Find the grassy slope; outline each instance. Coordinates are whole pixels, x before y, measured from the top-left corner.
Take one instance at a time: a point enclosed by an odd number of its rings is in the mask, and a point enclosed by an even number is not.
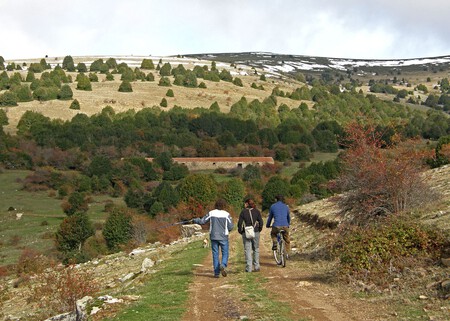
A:
[[[29,248],[37,250],[44,253],[49,253],[53,247],[52,235],[65,217],[61,207],[61,200],[54,197],[50,197],[48,192],[35,192],[31,193],[20,189],[22,186],[17,179],[23,179],[28,175],[28,171],[14,171],[5,171],[0,174],[0,235],[1,239],[0,244],[0,265],[14,264],[22,252],[24,248]],[[91,202],[88,214],[93,223],[98,222],[104,222],[106,214],[103,211],[104,203],[109,197],[101,196],[103,197],[94,197],[94,203]],[[20,220],[16,219],[16,213],[24,213]],[[15,208],[15,211],[7,211],[11,207]],[[118,199],[112,199],[116,202],[122,202]]]

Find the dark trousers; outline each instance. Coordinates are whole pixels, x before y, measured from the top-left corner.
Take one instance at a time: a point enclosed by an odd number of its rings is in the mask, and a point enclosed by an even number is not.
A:
[[[280,230],[284,230],[283,237],[286,244],[286,250],[289,254],[290,248],[290,244],[289,227],[283,226],[276,227],[272,226],[271,235],[271,237],[274,245],[275,244],[277,243],[277,235]]]

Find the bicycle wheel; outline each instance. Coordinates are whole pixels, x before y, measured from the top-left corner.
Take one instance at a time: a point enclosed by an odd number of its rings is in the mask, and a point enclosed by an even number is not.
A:
[[[281,246],[281,240],[280,235],[277,235],[277,248],[274,250],[273,251],[274,258],[278,266],[279,265],[282,263]]]
[[[282,267],[286,267],[287,254],[286,249],[285,243],[283,239],[280,243],[280,264]]]

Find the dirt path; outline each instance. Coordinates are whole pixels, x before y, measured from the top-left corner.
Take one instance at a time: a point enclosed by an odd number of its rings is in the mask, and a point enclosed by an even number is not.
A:
[[[261,237],[261,273],[260,277],[265,280],[260,284],[269,294],[270,299],[287,304],[291,311],[289,320],[339,321],[358,320],[393,320],[392,315],[379,304],[366,301],[352,297],[349,293],[334,287],[322,268],[304,260],[301,260],[299,255],[294,255],[287,263],[287,267],[283,268],[275,264],[270,249],[271,242],[267,230],[263,230]],[[194,281],[189,290],[191,294],[188,305],[190,307],[182,319],[186,321],[195,320],[201,321],[212,320],[233,320],[240,319],[261,320],[266,318],[260,316],[264,313],[264,308],[247,299],[242,289],[242,274],[245,273],[243,261],[239,262],[234,252],[240,244],[241,240],[239,233],[233,232],[230,239],[230,259],[227,277],[213,278],[211,255],[208,255],[204,262],[196,268]]]

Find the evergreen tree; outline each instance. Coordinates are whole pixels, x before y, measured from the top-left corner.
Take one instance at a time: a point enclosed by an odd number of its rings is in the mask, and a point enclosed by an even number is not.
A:
[[[70,100],[73,98],[73,94],[72,90],[69,85],[66,84],[62,86],[58,94],[58,99],[63,100]]]
[[[161,86],[171,86],[170,79],[167,77],[161,77],[158,85]]]
[[[133,228],[132,223],[132,216],[130,211],[125,208],[119,208],[115,207],[111,212],[106,221],[104,227],[102,231],[103,236],[106,242],[109,249],[114,250],[118,250],[120,246],[125,244],[131,239],[132,235]]]
[[[16,94],[10,91],[7,91],[2,94],[0,94],[0,107],[17,106],[17,99],[18,101]]]
[[[275,195],[280,194],[285,196],[289,196],[290,185],[288,181],[284,179],[279,176],[272,176],[266,184],[262,193],[262,210],[269,209],[271,205],[275,202]]]
[[[161,103],[160,101],[160,106],[163,107],[167,107],[168,106],[168,102],[167,102],[166,98],[162,98]]]
[[[28,85],[21,85],[16,87],[15,87],[13,91],[16,94],[18,103],[19,102],[28,102],[33,100],[33,95]]]
[[[71,104],[69,108],[71,109],[78,110],[80,109],[80,104],[78,100],[76,99],[74,99]]]
[[[82,62],[78,63],[76,68],[78,72],[83,73],[88,71],[86,64]]]
[[[164,77],[165,76],[169,76],[171,75],[171,71],[172,67],[171,67],[170,63],[165,63],[161,68],[159,72],[160,72],[160,75]]]
[[[60,225],[55,235],[56,247],[58,250],[64,254],[65,261],[67,261],[77,257],[80,253],[84,243],[90,236],[94,235],[94,229],[86,213],[78,213],[64,219]]]
[[[30,71],[28,71],[26,78],[26,82],[31,82],[35,80],[36,79],[35,76],[34,72]]]
[[[132,92],[133,90],[132,91],[132,86],[130,82],[126,80],[124,80],[120,85],[118,91],[121,92]]]
[[[151,70],[155,69],[154,63],[153,63],[152,59],[146,59],[144,58],[141,64],[140,68],[143,69]]]
[[[241,79],[237,77],[235,77],[233,81],[233,84],[237,86],[243,87],[243,84]]]
[[[92,87],[90,79],[85,75],[84,74],[80,74],[77,76],[78,80],[77,87],[75,87],[79,90],[92,91]]]
[[[70,56],[65,56],[62,63],[62,68],[68,71],[72,71],[71,72],[75,71],[75,66],[73,58]]]

